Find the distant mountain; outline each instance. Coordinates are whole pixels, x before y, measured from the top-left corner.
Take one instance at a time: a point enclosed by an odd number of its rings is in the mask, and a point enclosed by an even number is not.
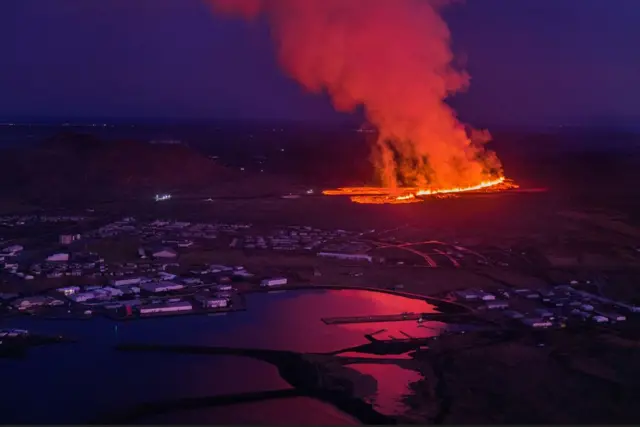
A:
[[[90,135],[68,132],[62,132],[32,148],[7,150],[0,157],[0,187],[4,192],[15,193],[27,198],[42,200],[85,200],[102,199],[117,195],[121,197],[143,193],[153,194],[159,191],[196,188],[223,182],[233,178],[234,172],[217,164],[212,160],[184,145],[176,144],[153,144],[131,141],[104,141]]]

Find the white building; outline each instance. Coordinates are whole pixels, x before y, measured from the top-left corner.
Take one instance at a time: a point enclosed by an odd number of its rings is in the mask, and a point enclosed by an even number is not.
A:
[[[232,291],[233,289],[232,285],[228,284],[220,284],[213,287],[218,291]]]
[[[49,302],[49,298],[44,296],[35,296],[31,297],[27,297],[17,300],[13,301],[12,305],[16,306],[16,307],[21,310],[45,305]]]
[[[597,314],[605,317],[613,321],[625,321],[627,317],[623,315],[618,313],[610,312],[598,311]]]
[[[70,255],[67,253],[58,253],[51,255],[45,259],[48,262],[65,262],[69,261]]]
[[[80,234],[63,234],[59,236],[59,240],[60,244],[64,245],[68,245],[75,241],[82,239]]]
[[[111,285],[114,286],[134,285],[138,285],[142,282],[142,278],[140,277],[129,277],[131,278],[127,278],[115,279],[111,280]]]
[[[174,250],[170,248],[163,248],[152,251],[152,257],[157,258],[173,258],[177,257],[177,252]]]
[[[70,286],[66,287],[58,288],[57,291],[67,296],[77,293],[81,290],[80,289],[78,286]]]
[[[509,306],[508,302],[504,301],[490,300],[485,303],[484,307],[487,309],[492,309],[490,310],[499,309],[507,309]]]
[[[324,257],[341,259],[348,260],[352,260],[372,262],[373,261],[373,257],[369,255],[365,254],[335,253],[337,252],[319,252],[316,256]]]
[[[187,301],[178,301],[180,302],[175,302],[163,304],[157,304],[142,306],[139,309],[140,314],[144,315],[160,313],[183,312],[187,311],[191,311],[193,307],[191,303]]]
[[[479,300],[480,296],[477,291],[469,290],[461,290],[459,291],[455,291],[455,295],[459,298],[466,301]]]
[[[124,295],[124,293],[122,290],[112,287],[106,287],[102,289],[102,290],[107,293],[112,297],[119,297]]]
[[[15,255],[20,252],[24,250],[24,247],[20,245],[11,245],[11,246],[4,248],[3,253],[11,255]]]
[[[159,275],[161,279],[166,280],[172,280],[176,278],[177,276],[177,275],[169,273],[163,271],[159,271],[161,272],[158,272],[158,277]]]
[[[478,294],[481,300],[486,301],[493,301],[496,299],[495,296],[489,293],[483,291],[479,291]]]
[[[170,282],[159,282],[157,283],[150,283],[140,284],[140,288],[146,291],[154,293],[166,292],[183,289],[184,285],[176,283]]]
[[[606,323],[610,320],[607,317],[599,315],[596,315],[591,318],[597,323]]]
[[[226,298],[201,296],[203,297],[196,297],[196,299],[200,301],[204,308],[225,308],[229,306],[229,300]]]
[[[270,279],[265,279],[261,281],[261,286],[264,287],[268,287],[286,285],[289,279],[285,278],[272,278]]]
[[[98,296],[99,295],[92,291],[88,291],[90,292],[77,293],[69,295],[68,298],[73,301],[79,303],[85,302],[89,300],[97,298]]]
[[[537,328],[545,328],[550,327],[553,325],[550,321],[542,319],[530,318],[523,318],[521,319],[520,319],[522,323],[530,327]]]

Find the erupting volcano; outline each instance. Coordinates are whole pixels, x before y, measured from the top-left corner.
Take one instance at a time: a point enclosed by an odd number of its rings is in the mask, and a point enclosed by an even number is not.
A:
[[[379,187],[345,188],[323,191],[327,195],[351,195],[353,201],[363,203],[397,203],[418,201],[427,196],[439,196],[467,191],[500,190],[513,185],[503,175],[501,164],[494,152],[485,149],[484,144],[490,140],[489,132],[476,130],[460,122],[451,107],[445,102],[448,97],[467,88],[470,80],[468,73],[456,68],[450,45],[450,32],[439,12],[450,0],[209,0],[216,12],[236,14],[249,18],[264,17],[269,23],[281,64],[287,73],[312,92],[328,92],[337,111],[351,111],[362,105],[368,121],[379,132],[372,154]]]

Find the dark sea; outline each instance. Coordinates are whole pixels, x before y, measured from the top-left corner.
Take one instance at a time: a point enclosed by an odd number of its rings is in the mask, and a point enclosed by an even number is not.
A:
[[[436,309],[426,302],[382,293],[356,290],[319,291],[311,290],[248,295],[247,311],[214,316],[197,315],[115,322],[102,318],[82,320],[47,320],[24,316],[5,320],[1,326],[29,329],[34,333],[62,335],[76,339],[77,343],[59,344],[30,349],[24,360],[0,359],[0,375],[5,393],[0,401],[0,423],[81,423],[94,421],[142,403],[171,399],[235,394],[292,388],[280,376],[275,366],[245,357],[168,354],[164,353],[127,353],[114,350],[114,345],[121,343],[176,344],[320,352],[336,351],[368,343],[364,334],[386,329],[385,335],[400,337],[402,331],[414,336],[434,336],[447,326],[438,322],[429,323],[429,328],[419,327],[415,321],[340,325],[324,325],[322,317],[386,314],[417,311],[428,312]],[[140,422],[167,423],[214,423],[329,424],[333,425],[358,424],[356,420],[325,403],[307,398],[298,397],[156,415]],[[421,379],[420,374],[394,365],[368,363],[352,367],[376,379],[379,389],[368,398],[383,414],[400,415],[407,410],[402,398],[410,393],[409,385]],[[376,357],[350,352],[349,356]]]

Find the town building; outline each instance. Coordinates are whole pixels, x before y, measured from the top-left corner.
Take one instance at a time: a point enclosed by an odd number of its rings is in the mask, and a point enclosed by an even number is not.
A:
[[[509,307],[509,303],[505,301],[495,300],[489,300],[488,302],[487,300],[483,307],[487,309],[495,310],[496,309],[506,309]]]
[[[174,250],[170,248],[159,248],[151,251],[151,256],[154,258],[160,258],[164,259],[171,258],[176,258],[178,253]]]
[[[162,304],[157,304],[147,305],[139,307],[139,311],[140,315],[145,315],[161,313],[168,313],[185,312],[193,310],[193,307],[191,303],[187,301],[180,301],[176,302],[170,302]]]
[[[597,314],[605,317],[613,321],[625,321],[627,317],[623,315],[618,313],[602,311],[597,311]]]
[[[94,291],[86,291],[88,292],[78,293],[68,295],[68,298],[73,301],[77,303],[80,303],[88,301],[92,299],[95,299],[99,297],[99,294]]]
[[[229,299],[221,297],[214,297],[203,295],[199,295],[194,298],[201,303],[204,308],[225,308],[229,306]]]
[[[351,253],[326,252],[325,252],[319,252],[316,256],[341,259],[346,260],[362,261],[373,262],[373,257],[367,254]]]
[[[29,308],[42,306],[48,304],[49,298],[45,296],[34,296],[22,298],[13,302],[13,305],[20,310],[29,309]]]
[[[115,279],[111,280],[111,285],[114,286],[136,285],[139,285],[143,281],[141,277],[131,277],[127,278]]]
[[[68,262],[70,258],[70,257],[69,253],[57,253],[49,256],[46,259],[47,262]]]
[[[112,297],[119,297],[124,295],[124,292],[120,289],[119,289],[112,287],[105,287],[101,289],[103,290],[102,291],[107,293]]]
[[[495,296],[489,293],[482,291],[478,291],[478,293],[477,293],[480,299],[484,301],[493,301],[496,299]]]
[[[467,301],[478,300],[480,297],[478,293],[478,292],[471,290],[458,290],[460,291],[455,291],[455,295],[460,299]]]
[[[82,239],[80,234],[63,234],[59,236],[59,243],[63,245],[68,245],[75,241]]]
[[[56,290],[66,296],[68,296],[79,292],[80,291],[80,287],[76,286],[70,286],[66,287],[59,288]]]
[[[184,285],[176,283],[170,282],[166,282],[161,282],[153,283],[155,282],[140,284],[140,288],[148,292],[155,293],[167,292],[172,291],[184,289]]]
[[[289,279],[285,278],[272,278],[270,279],[266,279],[262,280],[260,286],[264,287],[268,287],[286,285]]]
[[[534,328],[545,328],[553,326],[552,322],[544,319],[532,318],[523,318],[519,320],[527,326]]]
[[[2,253],[9,255],[16,255],[24,250],[24,247],[20,245],[12,245],[3,249]]]

